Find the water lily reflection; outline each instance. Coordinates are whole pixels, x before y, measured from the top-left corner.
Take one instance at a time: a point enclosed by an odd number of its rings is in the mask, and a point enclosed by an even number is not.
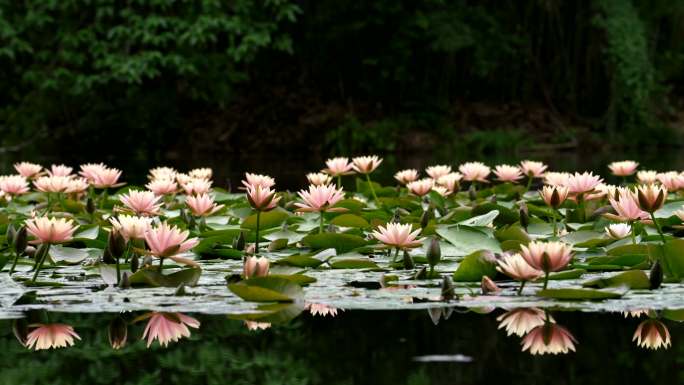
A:
[[[522,351],[528,351],[533,355],[554,354],[567,353],[570,351],[575,351],[575,345],[577,342],[573,335],[566,329],[554,323],[546,322],[543,325],[535,327],[522,339]]]
[[[507,312],[498,317],[496,320],[500,322],[499,329],[505,328],[508,336],[514,334],[518,336],[523,336],[538,326],[544,325],[546,316],[543,310],[536,308],[518,308]],[[549,317],[549,322],[554,322],[554,320]]]
[[[79,336],[70,325],[53,323],[55,324],[36,324],[28,326],[34,329],[28,333],[25,346],[30,349],[40,350],[65,347],[74,345],[74,339],[80,340]]]
[[[200,322],[196,319],[180,313],[173,313],[153,312],[140,317],[143,318],[150,318],[144,330],[142,338],[147,340],[147,347],[150,347],[154,340],[158,339],[160,345],[165,347],[170,342],[175,342],[184,337],[189,337],[191,334],[188,326],[196,329],[200,327]]]
[[[310,313],[313,316],[321,316],[325,317],[329,315],[333,317],[337,316],[338,310],[343,311],[343,309],[339,309],[334,307],[323,304],[312,303],[308,303],[305,307]]]
[[[671,345],[671,340],[669,331],[663,322],[655,319],[649,319],[639,324],[634,334],[633,339],[639,347],[655,350],[661,348],[668,349]]]
[[[248,320],[244,321],[246,328],[251,331],[258,330],[263,330],[267,329],[271,327],[271,323],[265,322],[260,322]]]

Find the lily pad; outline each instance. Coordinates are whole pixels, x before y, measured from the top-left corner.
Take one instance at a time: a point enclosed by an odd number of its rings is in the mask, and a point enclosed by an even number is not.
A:
[[[267,276],[265,277],[256,277],[252,278],[228,285],[229,290],[244,300],[255,302],[292,302],[303,299],[303,291],[301,286],[286,278],[275,276]]]

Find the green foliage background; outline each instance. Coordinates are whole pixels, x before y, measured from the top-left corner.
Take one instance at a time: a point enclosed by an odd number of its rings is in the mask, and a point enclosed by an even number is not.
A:
[[[0,145],[11,150],[51,151],[56,145],[67,152],[72,149],[102,157],[102,147],[125,148],[126,156],[160,160],[162,149],[212,142],[229,151],[247,151],[266,146],[283,152],[306,139],[305,147],[325,151],[397,150],[405,141],[401,137],[419,132],[455,143],[496,148],[528,142],[530,134],[544,142],[607,137],[615,144],[671,143],[677,133],[671,123],[680,102],[684,77],[684,2],[663,0],[534,0],[514,1],[380,0],[367,2],[312,0],[176,0],[0,0]],[[537,106],[563,121],[562,128],[551,132],[544,124],[528,129],[493,118],[474,123],[467,118],[473,105],[499,106]],[[482,128],[503,134],[505,145],[480,132]],[[575,126],[588,127],[588,131],[575,131]]]

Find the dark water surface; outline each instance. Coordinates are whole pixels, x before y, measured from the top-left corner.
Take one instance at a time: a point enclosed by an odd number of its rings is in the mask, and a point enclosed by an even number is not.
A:
[[[71,324],[82,339],[73,347],[46,351],[32,351],[21,346],[12,333],[12,321],[0,321],[0,348],[2,352],[0,384],[288,384],[405,384],[409,385],[501,383],[518,384],[648,384],[657,383],[674,384],[684,382],[684,369],[680,344],[684,334],[680,323],[666,322],[674,342],[670,349],[653,351],[638,347],[631,337],[642,319],[626,318],[620,313],[595,314],[575,312],[553,312],[553,318],[577,339],[576,351],[563,355],[533,356],[521,350],[521,338],[498,328],[502,310],[484,314],[456,311],[435,325],[427,311],[345,311],[332,318],[304,314],[289,323],[262,330],[248,330],[243,322],[222,316],[193,315],[202,323],[199,329],[192,329],[192,336],[163,348],[156,342],[148,349],[140,339],[145,321],[129,327],[128,345],[119,351],[109,347],[107,332],[110,323],[118,314],[84,314],[50,313],[50,321]],[[124,313],[123,318],[132,319],[134,315]]]

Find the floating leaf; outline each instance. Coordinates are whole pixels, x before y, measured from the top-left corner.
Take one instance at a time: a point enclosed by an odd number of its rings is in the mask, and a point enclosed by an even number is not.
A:
[[[460,225],[473,226],[490,226],[493,222],[495,218],[500,214],[498,210],[487,211],[485,214],[475,216],[465,220],[459,222]],[[472,211],[475,212],[475,209]]]
[[[626,292],[622,292],[594,289],[566,288],[560,288],[558,289],[547,289],[538,291],[536,295],[540,297],[550,298],[562,300],[596,300],[613,299],[622,297]]]
[[[582,276],[587,271],[584,269],[571,269],[573,270],[568,270],[551,273],[549,276],[549,280],[561,280],[576,279]]]
[[[302,239],[303,244],[315,250],[333,248],[339,253],[343,253],[368,244],[368,242],[362,237],[355,235],[340,233],[321,233],[317,234],[309,235]]]
[[[96,255],[102,251],[95,249],[79,249],[70,247],[66,247],[58,245],[54,245],[50,247],[49,254],[53,261],[58,262],[63,262],[69,264],[79,264],[91,255],[88,251],[93,251]]]
[[[625,286],[634,289],[650,289],[650,282],[648,277],[644,271],[640,270],[631,270],[614,275],[610,277],[602,278],[598,278],[587,281],[582,284],[583,287],[593,287],[597,288],[614,287]]]
[[[484,251],[478,251],[466,256],[460,263],[453,276],[454,281],[467,282],[481,281],[482,277],[485,276],[492,278],[496,275],[496,264],[490,252]]]
[[[270,211],[264,212],[261,213],[259,221],[259,229],[263,230],[279,226],[292,214],[281,208],[277,208]],[[256,230],[257,218],[257,214],[253,214],[249,216],[242,222],[241,227],[252,230]]]
[[[359,216],[352,214],[342,214],[332,219],[330,223],[337,226],[348,227],[363,228],[367,228],[371,225],[363,218]]]
[[[488,236],[483,232],[464,226],[446,227],[438,226],[436,232],[442,237],[454,246],[453,250],[454,254],[444,256],[464,256],[479,250],[488,250],[494,252],[503,252],[498,241]]]
[[[380,267],[376,263],[370,260],[366,259],[341,258],[339,259],[334,259],[330,264],[331,268],[336,269],[372,269]]]
[[[186,268],[168,275],[163,274],[155,269],[146,268],[148,269],[140,269],[129,277],[130,282],[132,286],[172,287],[177,287],[182,284],[190,286],[195,286],[200,278],[202,270],[199,268]]]
[[[280,264],[284,264],[292,266],[301,267],[316,267],[323,263],[321,260],[309,256],[301,255],[292,255],[287,257],[279,259],[274,263]]]
[[[263,277],[256,277],[252,278],[228,285],[229,290],[244,300],[255,302],[292,302],[303,298],[303,291],[300,285],[296,284],[292,280],[277,276],[267,276]]]

